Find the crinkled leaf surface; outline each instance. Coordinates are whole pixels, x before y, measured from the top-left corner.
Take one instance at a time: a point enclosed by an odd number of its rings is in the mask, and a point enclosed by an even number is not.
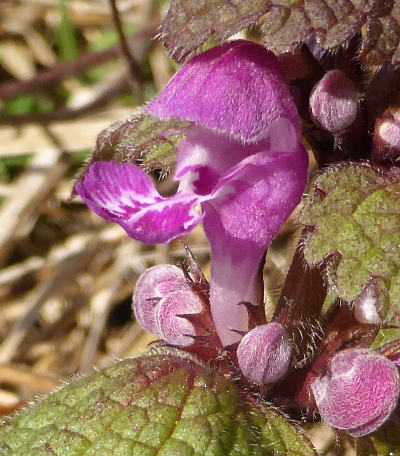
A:
[[[314,184],[314,196],[305,204],[300,221],[305,225],[314,227],[313,231],[305,238],[304,256],[311,266],[326,260],[328,276],[332,292],[344,300],[351,301],[357,298],[372,278],[378,292],[381,317],[389,321],[398,319],[400,305],[400,177],[386,175],[375,170],[366,164],[347,164],[338,168],[329,170],[317,178]]]
[[[280,414],[264,406],[255,407],[246,402],[235,385],[228,380],[184,355],[165,352],[120,362],[103,371],[72,383],[3,425],[0,429],[0,452],[2,456],[46,456],[50,455],[67,456],[177,456],[266,456],[270,455],[317,456],[306,437]]]
[[[394,0],[282,0],[272,0],[273,5],[270,10],[262,19],[263,38],[266,45],[273,50],[281,52],[287,50],[293,45],[300,43],[305,40],[311,39],[316,42],[324,49],[330,49],[346,43],[355,34],[361,32],[362,36],[360,51],[361,60],[370,64],[378,64],[386,62],[398,63],[400,59],[400,0]]]
[[[81,180],[92,163],[99,161],[108,161],[112,160],[118,163],[130,162],[138,164],[148,170],[160,170],[163,175],[171,171],[175,163],[177,147],[185,135],[185,130],[190,128],[191,122],[177,120],[161,121],[156,117],[145,112],[139,112],[126,120],[114,123],[99,134],[95,148],[90,159],[79,173],[78,180]]]
[[[377,350],[393,342],[398,341],[400,340],[400,328],[383,328],[385,329],[381,329],[375,338],[370,348],[376,350]]]
[[[161,36],[166,46],[174,58],[180,60],[191,54],[211,37],[215,38],[218,42],[259,21],[263,35],[263,41],[267,47],[279,53],[289,50],[292,46],[307,40],[315,42],[324,49],[331,49],[346,44],[356,33],[361,33],[360,59],[366,63],[377,64],[387,62],[400,63],[400,0],[210,0],[173,0],[161,31]]]
[[[267,11],[270,1],[266,0],[172,0],[170,7],[162,27],[160,37],[174,59],[180,61],[193,53],[200,46],[213,36],[218,43],[255,22],[259,17]]]
[[[389,422],[370,436],[366,436],[356,439],[356,452],[357,456],[400,456],[400,424],[395,422]]]

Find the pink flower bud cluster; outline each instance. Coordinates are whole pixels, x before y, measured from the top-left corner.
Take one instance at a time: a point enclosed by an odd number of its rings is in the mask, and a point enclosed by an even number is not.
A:
[[[144,272],[138,281],[133,299],[133,306],[136,318],[140,325],[149,332],[163,339],[170,344],[185,347],[192,345],[197,332],[195,321],[203,311],[207,312],[201,299],[193,292],[191,287],[187,282],[182,270],[172,265],[157,265]],[[278,322],[258,326],[244,335],[237,348],[237,357],[239,366],[245,377],[255,383],[262,384],[268,384],[276,382],[287,372],[291,360],[292,350],[292,345],[288,338],[284,327]]]
[[[200,314],[204,308],[201,300],[192,290],[181,269],[172,265],[157,265],[147,270],[140,278],[137,284],[133,300],[133,307],[137,321],[146,331],[163,339],[170,344],[185,347],[192,345],[194,341],[192,337],[196,335],[195,327],[188,317],[192,315]]]

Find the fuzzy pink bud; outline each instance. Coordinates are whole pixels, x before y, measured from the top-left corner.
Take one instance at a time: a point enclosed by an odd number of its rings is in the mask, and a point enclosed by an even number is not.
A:
[[[237,350],[237,356],[239,365],[245,377],[256,383],[263,384],[273,383],[282,377],[286,372],[290,363],[292,351],[292,346],[287,337],[284,327],[279,323],[271,323],[259,326],[247,333],[242,339]]]
[[[378,285],[375,280],[367,284],[367,285],[359,296],[354,303],[354,315],[357,320],[362,323],[371,324],[379,324],[381,321],[380,314],[379,316],[380,301]]]
[[[378,161],[395,160],[400,156],[400,107],[391,107],[384,112],[380,118],[376,121],[375,130],[373,136],[373,144],[372,155],[374,159]]]
[[[177,290],[190,289],[182,270],[175,266],[171,265],[157,265],[145,271],[138,280],[133,298],[133,309],[138,323],[149,333],[162,337],[155,320],[154,311],[159,301],[170,293]]]
[[[366,435],[374,431],[386,421],[396,407],[400,389],[399,373],[394,363],[383,356],[369,349],[350,349],[339,353],[332,359],[327,372],[315,380],[311,386],[321,418],[333,427],[345,430],[355,437]]]
[[[203,304],[200,298],[190,290],[181,290],[170,293],[160,301],[157,305],[154,313],[157,326],[163,339],[172,345],[187,347],[193,344],[194,340],[191,336],[196,335],[196,329],[189,316],[194,316],[201,313],[203,309]]]
[[[310,111],[314,121],[328,131],[334,134],[341,133],[353,124],[356,119],[358,111],[359,93],[354,83],[347,76],[342,70],[332,70],[327,73],[314,87],[310,97]]]

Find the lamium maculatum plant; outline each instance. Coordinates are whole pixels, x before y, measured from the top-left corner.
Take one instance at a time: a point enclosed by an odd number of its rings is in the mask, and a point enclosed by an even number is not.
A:
[[[162,92],[126,121],[117,122],[100,134],[92,156],[76,180],[75,191],[92,211],[105,220],[120,225],[131,238],[149,244],[167,243],[183,237],[201,223],[210,246],[211,272],[209,283],[189,249],[186,265],[155,265],[140,276],[133,294],[133,312],[138,323],[159,341],[147,356],[122,362],[71,384],[0,426],[0,450],[6,455],[182,455],[210,456],[281,455],[305,456],[318,454],[301,426],[322,420],[336,431],[338,446],[345,439],[359,456],[400,455],[399,395],[400,391],[400,89],[400,2],[383,0],[345,1],[304,0],[299,2],[216,0],[200,3],[193,0],[172,0],[159,36],[167,50],[181,67]],[[299,231],[298,241],[278,301],[265,313],[264,264],[268,249],[289,217]],[[177,191],[165,197],[158,191],[155,178],[171,173]],[[251,40],[230,38],[251,26]]]

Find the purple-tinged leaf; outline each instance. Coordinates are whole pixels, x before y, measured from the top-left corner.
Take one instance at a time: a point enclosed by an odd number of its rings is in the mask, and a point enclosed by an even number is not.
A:
[[[360,58],[364,63],[373,64],[391,63],[397,65],[400,61],[400,0],[299,0],[221,0],[203,1],[173,0],[162,28],[160,36],[171,55],[179,61],[192,54],[211,37],[219,43],[235,33],[258,23],[262,31],[264,44],[276,53],[286,52],[302,42],[317,42],[321,48],[326,50],[344,46],[354,35],[361,34]]]
[[[87,455],[116,456],[250,456],[274,454],[282,456],[317,456],[316,452],[303,431],[273,408],[248,398],[235,384],[206,365],[184,352],[163,349],[155,351],[143,357],[121,361],[103,370],[72,382],[42,401],[0,424],[0,452],[2,456],[46,456],[50,455],[67,456]]]
[[[309,265],[316,265],[329,258],[326,269],[331,291],[344,301],[352,301],[358,298],[371,279],[375,279],[379,297],[378,311],[384,321],[394,323],[399,321],[400,283],[400,177],[394,172],[381,172],[374,169],[367,164],[346,164],[326,171],[314,181],[315,194],[304,206],[301,219],[302,224],[315,228],[305,237],[304,250],[305,258]]]
[[[326,373],[316,379],[311,386],[320,415],[324,421],[336,428],[345,430],[354,436],[362,436],[373,432],[387,420],[397,405],[400,389],[400,382],[398,370],[394,363],[376,352],[366,349],[351,349],[338,353],[331,361]]]
[[[258,18],[268,10],[269,0],[172,0],[160,33],[160,38],[173,58],[179,62],[191,55],[203,44],[212,37],[218,43],[239,31],[255,23]]]
[[[387,62],[398,63],[400,59],[400,0],[366,0],[362,1],[348,0],[311,0],[293,1],[271,0],[272,6],[268,13],[261,18],[263,35],[263,40],[267,47],[279,53],[285,51],[302,42],[310,40],[318,42],[323,49],[332,49],[341,45],[345,45],[355,34],[362,33],[360,57],[363,62],[371,64],[379,64]]]

